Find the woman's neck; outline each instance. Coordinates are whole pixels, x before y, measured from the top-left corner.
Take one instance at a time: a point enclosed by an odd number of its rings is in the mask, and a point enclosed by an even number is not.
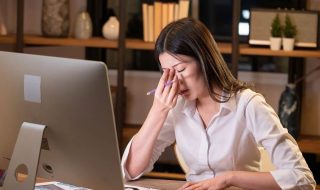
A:
[[[215,101],[209,94],[208,95],[200,97],[196,100],[196,106],[202,120],[205,128],[207,128],[210,123],[210,122],[215,115],[219,112],[220,108],[220,103]]]

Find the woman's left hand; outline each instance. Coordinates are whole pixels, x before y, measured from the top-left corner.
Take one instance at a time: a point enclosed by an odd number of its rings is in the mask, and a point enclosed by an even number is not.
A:
[[[188,182],[178,189],[179,190],[223,190],[229,187],[230,186],[227,181],[228,174],[227,173],[217,176],[214,178],[209,179],[194,183],[192,182]]]

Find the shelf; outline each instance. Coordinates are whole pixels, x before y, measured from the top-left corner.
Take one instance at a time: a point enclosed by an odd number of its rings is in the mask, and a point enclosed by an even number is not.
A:
[[[32,35],[24,35],[24,43],[27,45],[46,45],[69,46],[94,47],[99,48],[118,48],[118,41],[110,40],[105,39],[101,37],[95,37],[88,39],[77,39],[69,37],[67,38],[54,38]],[[241,44],[239,48],[241,55],[269,56],[295,57],[309,57],[320,58],[320,50],[314,49],[297,50],[289,51],[282,51],[284,50],[274,51],[270,50],[269,47],[258,47],[250,46],[246,44]],[[152,50],[156,47],[154,42],[145,42],[140,39],[126,39],[125,43],[127,49]],[[217,43],[218,46],[222,54],[232,54],[232,48],[231,43]],[[8,36],[0,36],[0,43],[7,44],[15,44],[15,36],[10,35]]]
[[[70,37],[66,38],[52,38],[40,36],[29,35],[25,35],[24,40],[25,44],[30,45],[49,45],[70,46],[76,46],[87,47],[108,48],[118,48],[118,41],[114,40],[108,40],[101,37],[95,37],[88,39],[78,39]],[[143,41],[138,39],[126,39],[126,48],[131,49],[153,50],[154,48],[154,43],[146,42]]]
[[[153,42],[144,42],[143,40],[139,39],[126,39],[126,48],[128,49],[132,49],[149,50],[154,50],[155,46],[155,43]]]
[[[246,44],[241,44],[239,48],[240,48],[240,54],[243,55],[249,55],[268,56],[272,56],[293,57],[311,57],[320,58],[320,50],[314,49],[295,50],[291,51],[282,51],[284,50],[277,51],[273,51],[268,47],[258,47],[250,46]],[[144,42],[143,40],[137,39],[127,39],[126,42],[126,48],[129,49],[136,49],[153,50],[156,43],[152,42]],[[218,46],[222,54],[231,54],[232,52],[232,47],[231,43],[217,43]]]
[[[250,46],[246,44],[241,44],[239,48],[240,48],[240,54],[243,55],[247,55],[268,56],[272,56],[293,57],[309,57],[320,58],[320,50],[314,49],[295,50],[291,51],[285,51],[281,50],[277,51],[273,51],[268,47],[260,47]],[[126,48],[129,49],[136,49],[153,50],[156,43],[152,42],[144,42],[143,40],[137,39],[127,39],[126,42]],[[218,46],[222,54],[231,54],[232,52],[232,47],[231,43],[217,43]]]
[[[155,42],[146,42],[140,39],[126,39],[126,48],[129,49],[133,49],[150,50],[154,50],[155,46]],[[218,46],[221,52],[227,54],[231,54],[231,44],[227,43],[218,43]]]
[[[107,48],[117,48],[118,46],[118,41],[108,40],[105,39],[101,37],[95,37],[88,39],[78,39],[69,37],[67,38],[55,38],[31,35],[25,35],[24,37],[24,41],[25,45],[47,45],[68,46],[77,46],[86,47]]]
[[[311,57],[320,58],[320,50],[314,49],[295,50],[291,51],[285,51],[281,50],[277,51],[270,50],[270,48],[268,47],[254,47],[247,45],[240,45],[240,54],[243,55],[268,56],[272,56],[291,57]]]
[[[16,39],[15,35],[8,35],[4,36],[0,35],[0,43],[3,44],[10,44],[15,45],[16,41]]]
[[[320,137],[318,136],[310,136],[305,135],[300,137],[297,142],[301,151],[302,152],[307,153],[311,153],[320,154]]]

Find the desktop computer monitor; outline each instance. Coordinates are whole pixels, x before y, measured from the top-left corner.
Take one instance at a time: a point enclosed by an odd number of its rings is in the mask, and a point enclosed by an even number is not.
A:
[[[5,52],[0,52],[0,169],[8,169],[9,161],[11,159],[4,185],[13,177],[9,167],[13,165],[14,171],[16,166],[25,166],[29,176],[33,171],[34,167],[38,167],[36,176],[51,180],[58,181],[94,189],[103,189],[108,190],[123,189],[122,176],[120,166],[120,159],[112,104],[106,65],[101,62],[53,57]],[[41,144],[41,150],[39,162],[35,161],[38,155]],[[32,177],[27,177],[26,181],[34,184]],[[41,126],[45,126],[43,136],[42,130]],[[30,162],[37,165],[29,165]],[[11,163],[15,161],[16,165]]]

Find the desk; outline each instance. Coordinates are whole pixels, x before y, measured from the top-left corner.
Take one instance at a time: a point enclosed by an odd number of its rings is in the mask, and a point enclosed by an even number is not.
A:
[[[126,184],[130,185],[134,185],[138,186],[154,188],[164,190],[176,190],[180,187],[185,183],[185,181],[171,180],[157,179],[153,179],[141,178],[141,179],[134,181],[127,182]],[[37,178],[37,182],[46,182],[49,181],[41,178]],[[230,188],[227,189],[229,190],[241,190],[240,188],[232,187]],[[22,179],[26,177],[23,175],[18,175],[18,179]],[[315,189],[316,190],[320,190],[320,185],[318,184]],[[0,189],[1,190],[1,186]]]

